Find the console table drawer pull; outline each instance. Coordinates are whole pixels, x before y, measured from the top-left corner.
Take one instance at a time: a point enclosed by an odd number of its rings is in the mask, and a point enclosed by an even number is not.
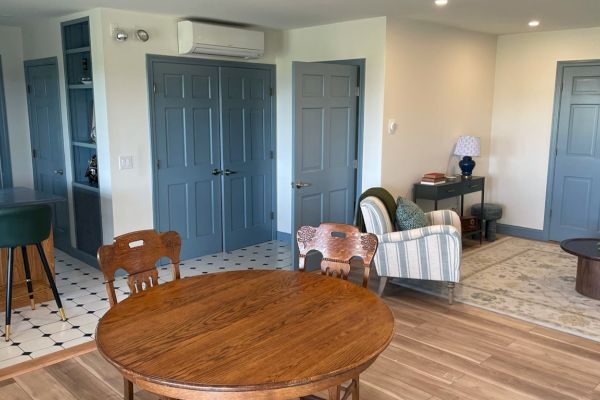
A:
[[[447,189],[446,192],[448,193],[452,193],[456,192],[456,189]]]
[[[472,189],[480,188],[480,185],[478,184],[474,184],[476,185],[470,185],[469,188]]]

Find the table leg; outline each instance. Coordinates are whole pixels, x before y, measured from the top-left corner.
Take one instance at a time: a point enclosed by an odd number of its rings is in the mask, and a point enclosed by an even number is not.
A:
[[[484,212],[484,188],[482,185],[481,196],[481,206],[480,211],[481,209],[480,228],[480,245],[482,245],[483,238],[484,232],[484,228],[483,224],[484,218],[483,220]]]
[[[460,198],[460,216],[463,217],[464,215],[464,195],[461,195]]]
[[[438,200],[436,200],[438,199],[434,200],[434,210],[438,210]]]
[[[334,387],[329,389],[329,400],[340,400],[340,386],[338,385]]]

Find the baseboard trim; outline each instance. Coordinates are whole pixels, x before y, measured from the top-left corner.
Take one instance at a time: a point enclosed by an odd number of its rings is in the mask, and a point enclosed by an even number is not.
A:
[[[99,266],[96,258],[78,249],[71,247],[67,248],[69,249],[60,249],[69,255],[93,267],[99,270]]]
[[[290,233],[283,232],[279,231],[277,231],[277,235],[276,236],[277,240],[285,242],[291,242],[292,238]]]
[[[511,225],[497,223],[497,232],[501,234],[536,240],[543,241],[547,240],[545,233],[543,230],[534,229]]]

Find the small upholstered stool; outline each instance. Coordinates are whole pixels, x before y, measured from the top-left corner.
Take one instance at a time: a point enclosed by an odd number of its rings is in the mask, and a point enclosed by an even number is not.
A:
[[[22,252],[25,276],[32,308],[34,307],[33,290],[26,245],[35,245],[39,254],[45,272],[51,288],[62,320],[66,320],[66,318],[53,275],[41,243],[50,236],[52,215],[52,209],[47,205],[33,205],[0,209],[0,248],[8,248],[8,263],[6,281],[5,340],[9,342],[11,330],[11,316],[12,288],[15,248],[20,247]]]
[[[481,208],[481,204],[476,204],[471,207],[471,215],[479,218],[482,222],[485,221],[485,237],[487,241],[492,241],[492,242],[496,240],[496,232],[497,220],[502,217],[502,209],[500,205],[489,203],[484,203],[483,208],[483,214]]]

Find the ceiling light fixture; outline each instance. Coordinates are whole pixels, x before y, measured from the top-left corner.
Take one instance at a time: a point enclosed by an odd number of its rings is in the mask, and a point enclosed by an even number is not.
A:
[[[441,6],[439,7],[444,6],[448,4],[448,0],[435,0],[435,5],[439,6]]]
[[[531,27],[538,27],[540,25],[540,21],[536,20],[532,20],[527,24]]]

